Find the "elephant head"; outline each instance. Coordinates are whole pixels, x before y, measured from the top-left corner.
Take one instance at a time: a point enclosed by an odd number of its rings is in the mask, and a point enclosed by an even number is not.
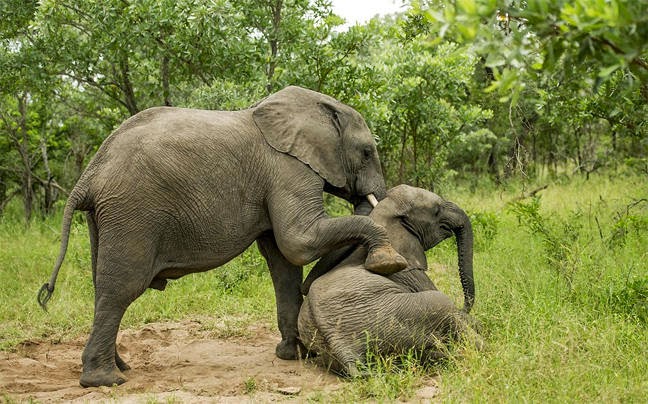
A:
[[[325,191],[345,199],[358,206],[362,198],[373,194],[379,200],[385,197],[385,186],[375,140],[362,116],[352,108],[328,96],[296,86],[290,86],[261,101],[253,107],[253,118],[269,145],[280,152],[289,154],[310,167],[325,180]]]
[[[409,267],[422,268],[427,269],[427,264],[424,252],[450,237],[455,236],[458,253],[458,261],[459,273],[464,295],[464,311],[469,313],[474,302],[475,292],[473,274],[473,238],[472,227],[468,215],[454,203],[445,200],[436,194],[422,189],[404,185],[399,185],[389,190],[387,196],[373,211],[370,215],[377,223],[383,225],[387,230],[391,242],[395,249],[408,260]]]
[[[473,305],[475,296],[473,273],[473,235],[470,220],[466,213],[454,203],[445,200],[436,194],[423,189],[404,185],[399,185],[389,190],[386,196],[369,215],[376,223],[382,225],[387,231],[391,243],[395,250],[408,260],[408,268],[418,268],[427,269],[427,262],[425,252],[447,238],[455,236],[457,245],[459,273],[464,295],[464,312],[469,313]],[[354,247],[338,250],[322,258],[311,271],[302,286],[302,294],[308,294],[311,283],[340,263],[361,262],[361,256],[366,253],[362,248],[353,252]],[[395,273],[391,277],[398,277],[400,273]]]

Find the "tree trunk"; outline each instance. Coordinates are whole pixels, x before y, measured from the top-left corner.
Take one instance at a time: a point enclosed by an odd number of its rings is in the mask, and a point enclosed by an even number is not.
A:
[[[576,161],[577,168],[580,173],[584,172],[582,153],[580,141],[580,137],[578,133],[578,129],[577,128],[574,132],[574,136],[576,145],[576,151],[575,149],[576,154],[574,157]]]
[[[275,90],[274,74],[276,69],[279,46],[279,36],[281,28],[281,20],[282,18],[281,13],[283,5],[283,0],[278,0],[269,5],[272,17],[272,28],[268,40],[270,47],[270,56],[266,68],[266,74],[267,80],[266,89],[269,95],[271,93]]]
[[[412,125],[412,136],[413,142],[412,140],[413,147],[412,145],[413,155],[413,168],[415,180],[415,186],[420,187],[420,178],[418,167],[418,144],[419,140],[417,134],[418,123],[415,119]]]
[[[123,53],[119,63],[120,73],[122,84],[122,89],[124,96],[124,101],[127,108],[131,116],[135,115],[140,111],[137,105],[136,98],[134,92],[133,86],[130,77],[130,66],[128,56],[126,53]]]
[[[399,160],[399,183],[404,183],[405,165],[406,141],[407,143],[407,126],[404,122],[401,137],[401,150]]]
[[[27,93],[25,92],[17,97],[19,114],[20,114],[18,127],[20,140],[18,143],[18,149],[23,165],[23,170],[21,184],[21,188],[23,199],[24,217],[27,224],[31,221],[34,195],[33,188],[33,178],[31,158],[29,152],[29,136],[27,126]]]
[[[4,209],[4,208],[6,204],[9,199],[7,195],[7,186],[4,177],[4,173],[1,169],[0,172],[0,216],[2,216]]]
[[[46,174],[45,182],[43,184],[45,196],[44,194],[43,214],[48,215],[52,213],[53,209],[54,202],[56,198],[56,191],[53,185],[53,176],[50,169],[47,148],[47,141],[45,131],[42,127],[41,132],[40,147],[43,164]]]
[[[509,178],[513,176],[517,172],[524,172],[525,168],[524,159],[524,147],[522,143],[522,137],[517,135],[517,132],[513,139],[512,145],[509,150],[508,163],[505,169],[505,177]]]
[[[496,185],[501,183],[501,179],[499,173],[498,163],[496,145],[493,145],[490,150],[487,161],[488,171],[491,177],[495,181]]]
[[[165,55],[162,57],[161,72],[161,77],[163,90],[164,104],[166,106],[172,106],[170,98],[170,88],[169,65],[169,57]]]

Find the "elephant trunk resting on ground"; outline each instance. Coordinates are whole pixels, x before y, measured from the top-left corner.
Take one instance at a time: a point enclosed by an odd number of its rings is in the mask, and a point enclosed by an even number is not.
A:
[[[64,211],[60,251],[50,281],[41,288],[37,301],[44,307],[54,290],[55,281],[66,252],[72,217],[75,210],[85,211],[90,234],[92,271],[95,291],[93,327],[82,356],[83,370],[80,380],[82,387],[121,384],[127,379],[121,372],[129,368],[117,352],[115,343],[121,320],[128,306],[148,288],[164,289],[168,279],[176,279],[193,272],[205,271],[225,264],[256,241],[269,266],[276,295],[278,324],[283,339],[276,348],[277,357],[296,360],[298,352],[297,318],[301,302],[302,266],[343,245],[360,242],[371,251],[365,264],[376,272],[389,273],[405,268],[406,262],[390,245],[385,229],[363,216],[328,218],[323,207],[323,190],[341,197],[361,207],[360,200],[374,193],[379,200],[385,196],[385,186],[374,139],[361,115],[350,107],[328,96],[298,87],[287,87],[247,109],[239,111],[215,111],[175,108],[152,108],[131,117],[105,140],[71,192]]]
[[[472,232],[469,218],[460,208],[431,192],[404,185],[390,189],[386,198],[380,202],[369,216],[386,228],[392,245],[409,262],[408,269],[385,277],[367,271],[363,265],[366,250],[360,246],[347,258],[333,269],[315,279],[309,275],[304,285],[307,295],[301,308],[298,322],[300,337],[306,347],[320,355],[337,371],[353,376],[358,374],[357,363],[364,361],[368,347],[378,354],[405,353],[410,349],[416,349],[424,359],[443,357],[444,345],[471,332],[473,321],[464,310],[459,310],[448,297],[438,290],[426,274],[427,264],[425,251],[454,234],[457,238],[460,271],[465,284],[470,284],[470,302],[466,302],[466,309],[470,307],[474,294],[472,283]]]

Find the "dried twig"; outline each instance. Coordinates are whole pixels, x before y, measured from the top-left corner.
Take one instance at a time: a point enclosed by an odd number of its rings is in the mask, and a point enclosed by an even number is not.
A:
[[[527,193],[523,193],[522,195],[512,199],[510,202],[521,200],[528,198],[533,197],[539,192],[547,188],[548,188],[548,184],[545,184],[545,185],[538,187]]]

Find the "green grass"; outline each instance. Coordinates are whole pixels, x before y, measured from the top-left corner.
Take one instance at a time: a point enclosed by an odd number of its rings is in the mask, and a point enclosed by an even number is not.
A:
[[[520,193],[520,189],[506,189],[491,195],[458,193],[448,196],[472,213],[485,213],[496,222],[496,234],[487,242],[484,233],[491,235],[493,229],[480,223],[475,224],[477,243],[475,254],[475,280],[477,288],[477,302],[473,314],[483,323],[488,344],[486,351],[455,362],[452,367],[441,371],[439,385],[444,401],[579,402],[643,402],[648,392],[648,355],[646,349],[648,335],[648,201],[633,203],[648,198],[648,189],[645,177],[629,176],[593,177],[588,181],[577,179],[562,183],[550,183],[537,200],[528,198],[511,203]],[[431,254],[446,264],[456,267],[453,246],[446,243]],[[439,274],[438,282],[440,289],[449,291],[455,296],[461,296],[458,279]]]
[[[431,368],[424,368],[405,358],[400,365],[388,358],[377,358],[368,368],[369,378],[350,381],[330,396],[314,395],[312,401],[416,400],[415,390],[434,375],[439,391],[435,400],[449,402],[644,402],[648,392],[648,235],[648,200],[648,184],[645,177],[628,173],[614,173],[582,179],[565,180],[480,188],[473,192],[460,187],[440,191],[443,196],[458,203],[472,215],[476,235],[475,260],[476,304],[472,313],[482,323],[486,346],[481,353],[466,347],[457,358]],[[11,349],[24,339],[65,339],[87,334],[91,321],[92,291],[86,226],[80,221],[75,223],[67,258],[47,314],[36,303],[36,290],[48,279],[58,248],[60,217],[35,222],[27,229],[9,212],[0,222],[0,334],[0,349]],[[147,291],[128,311],[122,327],[135,327],[147,322],[198,317],[216,322],[224,318],[231,322],[226,332],[243,334],[248,324],[259,320],[274,323],[275,307],[270,279],[262,259],[253,248],[225,268],[172,281],[165,292]],[[462,304],[454,243],[448,239],[429,253],[430,262],[441,263],[429,272],[438,287]],[[538,193],[539,198],[515,198],[545,183],[548,188]]]
[[[9,217],[0,220],[0,302],[0,349],[10,349],[22,341],[33,339],[69,340],[88,333],[91,327],[93,311],[93,292],[87,228],[80,215],[72,226],[70,242],[65,260],[58,277],[54,294],[48,304],[48,312],[42,311],[35,298],[42,284],[48,281],[58,252],[60,237],[60,217],[34,222],[28,229],[19,220]],[[122,322],[122,328],[133,327],[156,321],[198,318],[207,326],[226,334],[242,334],[250,323],[275,319],[275,303],[270,276],[263,259],[253,246],[242,255],[218,270],[191,275],[169,282],[165,291],[148,290],[130,306]]]

